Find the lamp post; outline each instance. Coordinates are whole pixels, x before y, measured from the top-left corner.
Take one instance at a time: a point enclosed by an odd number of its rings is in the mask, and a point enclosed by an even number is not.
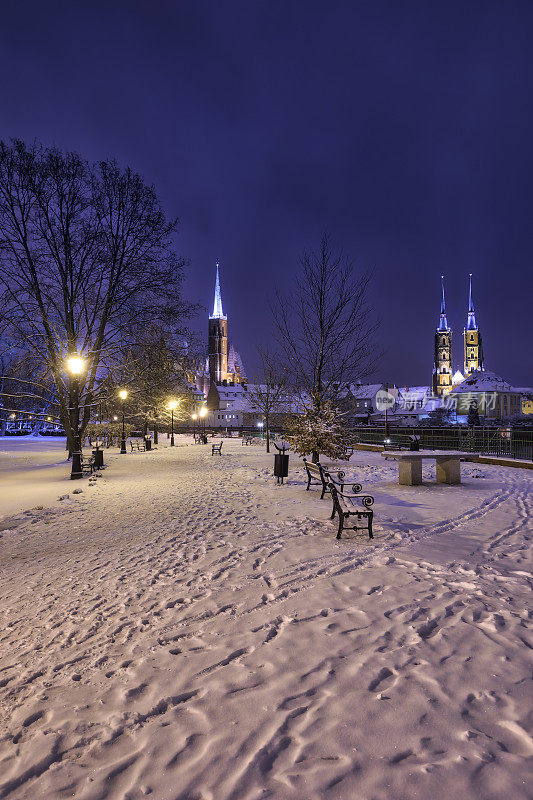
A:
[[[76,354],[72,354],[66,358],[66,368],[71,378],[72,386],[72,393],[73,407],[69,410],[72,412],[71,417],[71,426],[73,430],[73,446],[71,470],[71,480],[82,478],[82,452],[80,435],[79,430],[79,379],[85,370],[86,364],[84,359]]]
[[[260,429],[261,437],[264,438],[264,434],[263,430],[264,424],[262,421],[257,423],[257,427]]]
[[[171,437],[170,446],[174,446],[175,442],[174,441],[174,411],[178,405],[178,400],[172,400],[168,403],[168,407],[171,411]]]
[[[204,443],[206,443],[205,438],[206,440],[205,433],[205,418],[207,414],[207,410],[205,406],[200,409],[200,410],[199,414],[202,422],[202,433],[204,441]]]
[[[121,447],[120,454],[126,454],[125,422],[125,401],[128,396],[128,391],[124,389],[119,392],[119,396],[122,402],[122,432]]]
[[[196,422],[198,417],[197,413],[193,413],[191,416],[191,417],[193,421],[193,435],[195,439],[196,437]]]

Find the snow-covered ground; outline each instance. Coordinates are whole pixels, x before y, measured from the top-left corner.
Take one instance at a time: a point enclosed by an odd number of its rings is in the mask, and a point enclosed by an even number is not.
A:
[[[303,470],[291,455],[289,484],[277,487],[272,476],[272,454],[225,440],[221,458],[180,438],[178,447],[124,456],[105,454],[110,466],[94,484],[67,481],[65,464],[58,484],[69,500],[30,503],[0,520],[0,798],[108,800],[251,800],[274,799],[399,800],[418,798],[525,799],[531,796],[531,675],[533,638],[529,629],[532,472],[489,466],[463,465],[463,486],[398,486],[397,464],[372,453],[355,453],[347,471],[375,496],[375,541],[362,532],[336,542],[328,498],[320,502],[318,489],[306,493]],[[41,473],[43,485],[57,479]],[[35,499],[40,479],[35,469]]]

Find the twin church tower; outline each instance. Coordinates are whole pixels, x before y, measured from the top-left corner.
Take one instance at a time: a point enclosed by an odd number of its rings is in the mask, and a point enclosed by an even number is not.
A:
[[[442,294],[440,322],[435,334],[434,362],[433,375],[433,393],[438,396],[444,396],[452,390],[454,384],[461,381],[474,371],[484,369],[482,342],[481,333],[477,325],[472,295],[472,276],[470,273],[469,288],[469,300],[467,324],[463,334],[464,342],[464,376],[460,374],[454,376],[452,366],[452,331],[447,322],[445,303],[444,280],[442,275]]]

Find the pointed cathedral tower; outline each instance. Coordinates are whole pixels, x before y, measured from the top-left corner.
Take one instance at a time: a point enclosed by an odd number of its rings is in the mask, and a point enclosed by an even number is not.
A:
[[[469,275],[469,301],[467,325],[464,331],[464,372],[465,378],[474,371],[484,369],[482,341],[481,333],[477,325],[476,320],[472,295],[472,274]]]
[[[208,346],[208,354],[209,376],[212,383],[220,384],[227,379],[227,365],[228,349],[227,326],[227,318],[223,313],[220,288],[219,273],[219,264],[217,261],[216,270],[216,276],[215,291],[213,313],[209,319]]]
[[[433,393],[438,396],[443,396],[449,393],[452,387],[452,331],[448,326],[446,314],[443,276],[441,276],[442,290],[440,321],[435,333],[434,356],[433,383]]]

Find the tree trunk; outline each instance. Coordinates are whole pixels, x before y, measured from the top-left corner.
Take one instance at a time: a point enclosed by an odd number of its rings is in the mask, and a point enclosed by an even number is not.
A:
[[[266,452],[270,454],[270,434],[269,417],[267,416],[265,417],[266,437]]]
[[[313,451],[312,456],[312,462],[316,464],[320,463],[319,462],[319,452],[317,451]]]

